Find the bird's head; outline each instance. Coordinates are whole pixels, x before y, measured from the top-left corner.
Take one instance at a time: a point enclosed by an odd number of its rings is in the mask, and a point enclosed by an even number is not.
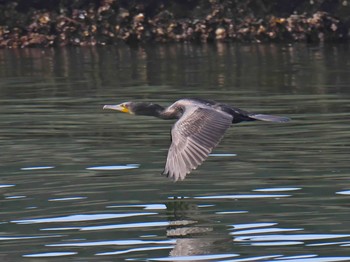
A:
[[[144,102],[126,102],[116,105],[106,105],[102,108],[104,109],[108,109],[115,110],[125,113],[133,114],[138,115],[142,115],[159,117],[159,115],[163,112],[164,108],[161,106],[157,104],[150,103]]]

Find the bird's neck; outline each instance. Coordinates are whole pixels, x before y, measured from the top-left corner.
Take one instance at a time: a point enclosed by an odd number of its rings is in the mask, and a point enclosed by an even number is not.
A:
[[[146,106],[142,107],[142,110],[141,107],[138,113],[136,110],[135,114],[148,116],[152,116],[160,118],[163,118],[163,113],[165,109],[165,108],[157,104],[147,104]]]

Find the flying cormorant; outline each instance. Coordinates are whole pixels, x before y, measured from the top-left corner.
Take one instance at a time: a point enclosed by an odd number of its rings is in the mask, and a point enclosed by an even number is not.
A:
[[[166,108],[154,103],[138,102],[126,102],[116,105],[105,105],[102,109],[111,109],[130,114],[152,116],[164,119],[178,119],[171,129],[171,138],[172,142],[168,152],[166,164],[163,173],[176,181],[184,179],[192,170],[197,168],[208,156],[214,147],[219,143],[227,129],[233,124],[245,121],[253,121],[258,120],[274,122],[287,122],[290,118],[284,117],[251,113],[225,104],[214,101],[199,99],[193,99],[185,98],[177,101]]]

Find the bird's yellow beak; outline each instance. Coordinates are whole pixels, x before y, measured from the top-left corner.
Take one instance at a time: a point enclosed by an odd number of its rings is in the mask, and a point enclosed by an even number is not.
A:
[[[103,109],[117,110],[118,111],[125,113],[130,113],[130,111],[128,107],[127,108],[125,104],[120,104],[118,105],[104,105]]]

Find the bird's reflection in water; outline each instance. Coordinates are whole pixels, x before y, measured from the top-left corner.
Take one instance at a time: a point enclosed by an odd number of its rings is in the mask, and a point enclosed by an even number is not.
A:
[[[197,204],[193,202],[193,200],[180,197],[175,197],[166,203],[168,219],[171,222],[167,229],[167,236],[170,238],[176,239],[175,247],[170,252],[169,256],[187,256],[202,255],[215,254],[232,251],[233,247],[232,238],[225,232],[218,231],[215,225],[216,221],[211,220],[201,213],[201,210]]]

